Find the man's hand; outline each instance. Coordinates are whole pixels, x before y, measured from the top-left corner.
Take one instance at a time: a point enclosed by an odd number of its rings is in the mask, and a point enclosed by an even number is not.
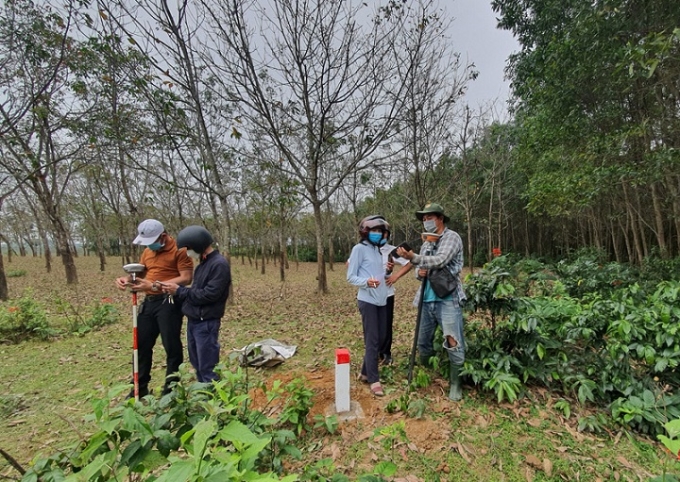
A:
[[[130,285],[132,291],[137,292],[149,292],[153,291],[152,286],[152,282],[143,278],[136,278],[133,284]],[[159,293],[160,295],[160,290]]]
[[[128,287],[130,283],[130,279],[127,277],[118,277],[120,278],[116,278],[115,283],[118,289],[122,290],[126,290]]]
[[[163,292],[164,293],[172,295],[175,295],[179,287],[179,285],[175,283],[171,282],[158,282],[156,283],[160,284]]]
[[[428,270],[426,269],[421,269],[423,268],[419,269],[418,270],[418,277],[421,278],[426,278],[427,276]]]
[[[414,251],[407,250],[402,247],[398,247],[396,251],[397,256],[410,260],[412,260],[415,255]]]

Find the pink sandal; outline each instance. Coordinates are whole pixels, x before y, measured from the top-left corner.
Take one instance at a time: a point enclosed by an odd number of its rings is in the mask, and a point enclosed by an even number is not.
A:
[[[375,382],[370,385],[370,389],[372,394],[375,396],[381,397],[384,396],[384,393],[381,385],[380,382]]]

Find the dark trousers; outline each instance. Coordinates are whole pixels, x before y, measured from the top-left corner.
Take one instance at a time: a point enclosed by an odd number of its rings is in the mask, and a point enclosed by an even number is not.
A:
[[[365,349],[365,354],[361,370],[361,374],[367,377],[368,383],[374,383],[379,381],[378,357],[379,348],[383,342],[386,333],[387,313],[386,306],[378,306],[362,301],[358,301],[358,305],[362,318]]]
[[[187,326],[187,342],[190,361],[196,372],[197,380],[200,382],[208,383],[218,378],[214,370],[215,367],[219,361],[220,347],[218,338],[221,320],[196,320],[188,319]]]
[[[153,359],[153,349],[159,334],[166,353],[166,378],[164,386],[164,392],[168,391],[170,382],[178,380],[177,372],[183,361],[183,347],[181,339],[182,319],[181,304],[176,300],[171,304],[164,295],[146,296],[141,305],[137,320],[138,328],[138,348],[139,382],[140,392],[148,391],[148,385],[151,378],[151,371]]]
[[[386,322],[386,331],[384,340],[380,347],[379,354],[379,359],[391,359],[392,357],[391,348],[393,340],[393,331],[394,309],[394,295],[387,297],[386,312],[387,319]]]

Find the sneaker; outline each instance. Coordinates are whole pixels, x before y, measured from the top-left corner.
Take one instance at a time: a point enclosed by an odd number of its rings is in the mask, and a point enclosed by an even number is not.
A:
[[[384,393],[381,385],[380,382],[375,382],[370,385],[370,388],[371,392],[374,396],[383,397]]]

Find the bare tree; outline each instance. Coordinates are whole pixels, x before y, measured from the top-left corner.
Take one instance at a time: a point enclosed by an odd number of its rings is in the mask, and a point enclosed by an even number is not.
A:
[[[6,95],[0,103],[0,162],[5,171],[34,193],[51,226],[55,241],[59,247],[68,285],[78,281],[68,226],[63,217],[62,204],[64,190],[72,174],[83,165],[77,161],[84,144],[72,135],[71,126],[83,115],[82,106],[73,104],[67,94],[70,78],[69,64],[78,60],[77,42],[70,36],[70,27],[75,15],[75,6],[68,3],[63,12],[56,12],[48,6],[35,7],[30,1],[16,1],[4,4],[6,21],[0,24],[0,58],[3,66],[0,84]]]
[[[243,128],[264,133],[281,155],[280,169],[303,185],[305,197],[313,209],[316,231],[318,292],[327,292],[324,258],[325,235],[322,208],[347,177],[355,172],[373,167],[380,158],[384,144],[394,132],[395,122],[402,103],[403,88],[398,79],[396,58],[388,53],[403,29],[404,19],[396,6],[371,14],[365,5],[337,0],[282,0],[266,5],[256,1],[213,2],[200,0],[209,24],[208,38],[213,42],[206,49],[215,79],[231,83],[220,90],[238,103]]]
[[[211,195],[207,205],[211,210],[214,229],[226,247],[225,254],[229,252],[230,232],[230,219],[228,198],[231,194],[231,167],[232,159],[227,145],[230,138],[220,121],[225,114],[231,110],[228,102],[217,105],[217,100],[224,97],[212,95],[210,84],[216,82],[208,76],[207,66],[201,64],[201,58],[197,52],[201,49],[200,36],[205,34],[190,1],[182,0],[174,5],[167,1],[139,0],[133,3],[120,0],[111,2],[99,2],[100,10],[107,12],[107,18],[116,19],[119,27],[146,57],[155,70],[155,74],[143,83],[143,92],[159,126],[162,130],[163,140],[173,148],[175,157],[183,164],[190,184],[178,184],[177,188],[196,189],[196,185]],[[163,170],[156,169],[151,172],[157,174],[160,182],[173,185],[176,180],[166,176]]]
[[[452,44],[445,38],[445,33],[450,27],[452,21],[434,0],[421,0],[411,7],[412,12],[403,34],[393,46],[392,53],[396,60],[399,78],[404,87],[404,105],[399,117],[400,132],[397,138],[403,159],[391,172],[396,172],[401,179],[412,178],[412,188],[404,193],[414,197],[407,200],[409,204],[421,207],[428,201],[444,198],[447,192],[437,191],[437,186],[442,186],[433,176],[436,166],[449,147],[451,137],[466,125],[460,125],[461,109],[458,104],[465,92],[468,82],[477,76],[474,65],[463,63],[459,53],[454,52]]]

